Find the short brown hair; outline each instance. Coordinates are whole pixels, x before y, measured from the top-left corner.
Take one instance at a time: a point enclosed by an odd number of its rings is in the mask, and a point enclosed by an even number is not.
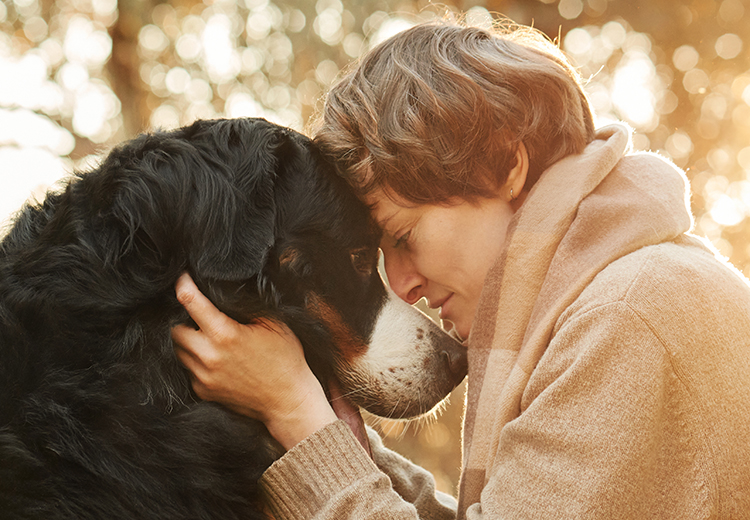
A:
[[[559,49],[540,32],[528,27],[499,26],[491,31],[445,21],[419,24],[384,41],[366,54],[354,68],[332,87],[327,97],[315,141],[339,166],[341,172],[363,197],[378,187],[415,204],[442,203],[456,197],[468,200],[494,195],[515,163],[515,154],[521,141],[528,148],[530,168],[526,187],[531,186],[548,166],[565,156],[580,152],[594,137],[593,117],[578,75]]]

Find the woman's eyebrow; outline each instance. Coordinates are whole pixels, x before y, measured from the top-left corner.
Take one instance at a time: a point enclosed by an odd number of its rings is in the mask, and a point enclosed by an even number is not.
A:
[[[380,229],[385,230],[386,227],[389,222],[393,220],[397,213],[397,211],[392,213],[391,214],[391,215],[381,220],[377,219],[378,218],[375,219],[376,223],[380,228]]]

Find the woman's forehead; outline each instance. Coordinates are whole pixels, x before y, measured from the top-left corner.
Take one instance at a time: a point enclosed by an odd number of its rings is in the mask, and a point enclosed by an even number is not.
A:
[[[371,214],[379,227],[384,230],[388,229],[388,226],[403,217],[412,214],[421,207],[407,202],[395,194],[387,193],[378,188],[366,196],[365,201],[370,208]]]

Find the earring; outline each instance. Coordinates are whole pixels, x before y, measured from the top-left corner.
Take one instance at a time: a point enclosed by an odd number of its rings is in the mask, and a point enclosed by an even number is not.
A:
[[[513,194],[513,188],[511,188],[510,191],[510,201],[514,201],[515,199],[514,195]]]

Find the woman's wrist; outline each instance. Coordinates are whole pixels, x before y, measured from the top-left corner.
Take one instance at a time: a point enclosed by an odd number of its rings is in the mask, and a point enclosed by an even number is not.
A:
[[[298,406],[294,410],[266,419],[265,424],[270,433],[287,451],[300,442],[320,429],[338,420],[322,389],[318,383],[317,388],[313,387],[300,401]]]

